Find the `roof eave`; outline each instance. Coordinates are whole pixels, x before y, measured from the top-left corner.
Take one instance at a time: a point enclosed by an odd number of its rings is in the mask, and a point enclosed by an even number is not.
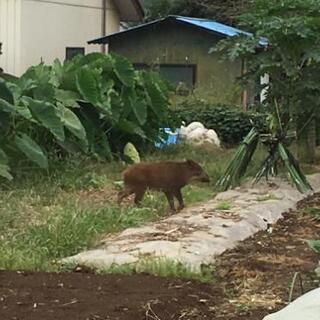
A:
[[[163,21],[168,18],[161,18],[163,19],[156,20],[143,24],[130,28],[129,29],[118,32],[102,37],[97,38],[89,41],[86,43],[91,44],[108,44],[110,40],[116,37],[118,37],[124,34],[128,34],[142,28],[147,27],[145,26],[155,25]]]

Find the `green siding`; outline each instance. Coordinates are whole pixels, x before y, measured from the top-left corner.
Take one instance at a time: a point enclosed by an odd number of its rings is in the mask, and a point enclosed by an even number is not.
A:
[[[209,49],[218,42],[220,38],[195,28],[175,23],[167,23],[169,24],[155,26],[127,33],[116,39],[111,40],[109,46],[109,50],[125,56],[134,63],[159,64],[189,64],[196,65],[196,91],[211,98],[216,101],[228,103],[232,102],[239,103],[241,98],[239,88],[235,84],[236,79],[241,73],[241,63],[219,62],[220,55],[216,53],[212,54],[208,54]]]

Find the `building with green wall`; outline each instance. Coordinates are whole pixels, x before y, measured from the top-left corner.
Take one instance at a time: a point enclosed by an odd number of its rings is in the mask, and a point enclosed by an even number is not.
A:
[[[241,91],[235,80],[243,73],[243,65],[242,61],[231,62],[221,61],[221,54],[217,53],[209,54],[209,50],[213,47],[222,39],[247,33],[235,28],[218,23],[211,20],[176,16],[170,16],[166,18],[151,22],[104,37],[89,41],[90,44],[108,44],[109,51],[125,56],[138,68],[155,67],[171,82],[179,88],[194,90],[204,97],[223,103],[247,103],[246,94]]]

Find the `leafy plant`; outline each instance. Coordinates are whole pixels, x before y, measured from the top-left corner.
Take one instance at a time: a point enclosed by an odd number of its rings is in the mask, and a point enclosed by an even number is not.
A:
[[[262,89],[266,89],[265,107],[272,107],[275,101],[281,106],[283,115],[287,117],[291,117],[294,121],[298,139],[298,145],[299,159],[306,162],[313,162],[315,158],[315,122],[320,106],[318,97],[320,92],[320,57],[319,53],[320,35],[319,13],[320,9],[320,2],[315,0],[254,0],[248,12],[240,17],[240,21],[243,27],[254,32],[253,37],[233,37],[221,41],[215,46],[214,51],[220,51],[225,53],[225,58],[229,60],[245,59],[247,71],[242,80],[247,87],[254,88],[255,93],[260,93]],[[266,74],[270,75],[271,80],[269,84],[260,85],[260,78]]]
[[[316,207],[308,207],[304,209],[304,213],[311,215],[315,220],[320,221],[320,208]]]
[[[93,53],[85,56],[79,56],[62,64],[57,59],[51,67],[42,64],[29,68],[20,78],[0,79],[0,176],[11,179],[10,164],[16,162],[21,162],[25,158],[43,168],[48,168],[48,154],[53,153],[61,155],[69,153],[84,153],[103,159],[112,159],[114,154],[122,151],[125,144],[130,141],[139,147],[151,145],[159,139],[159,127],[169,126],[168,89],[166,84],[156,72],[135,71],[131,63],[121,56]]]
[[[318,253],[320,253],[320,240],[308,240],[306,241],[309,247],[313,250]]]
[[[293,137],[283,129],[279,118],[278,128],[274,128],[270,123],[269,130],[269,134],[261,134],[254,128],[251,130],[237,150],[233,158],[228,165],[226,170],[217,183],[218,186],[225,190],[240,183],[240,180],[245,174],[259,143],[262,142],[268,147],[268,154],[257,173],[254,181],[257,182],[264,176],[268,180],[268,176],[275,176],[278,172],[278,168],[279,162],[282,162],[287,172],[287,175],[289,179],[301,193],[313,190],[300,168],[298,163],[287,147],[287,140]]]
[[[150,21],[156,19],[163,18],[170,14],[189,16],[203,18],[210,18],[226,24],[233,24],[235,16],[246,9],[251,1],[247,0],[193,0],[144,0],[145,10],[146,12],[145,21]]]

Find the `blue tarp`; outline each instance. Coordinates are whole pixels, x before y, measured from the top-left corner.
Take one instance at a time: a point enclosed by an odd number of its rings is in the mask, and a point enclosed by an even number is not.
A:
[[[161,131],[166,133],[167,135],[167,139],[165,139],[161,138],[161,142],[155,143],[155,147],[157,148],[161,148],[167,145],[174,144],[176,144],[178,141],[179,129],[176,129],[173,133],[170,128],[162,128]]]

